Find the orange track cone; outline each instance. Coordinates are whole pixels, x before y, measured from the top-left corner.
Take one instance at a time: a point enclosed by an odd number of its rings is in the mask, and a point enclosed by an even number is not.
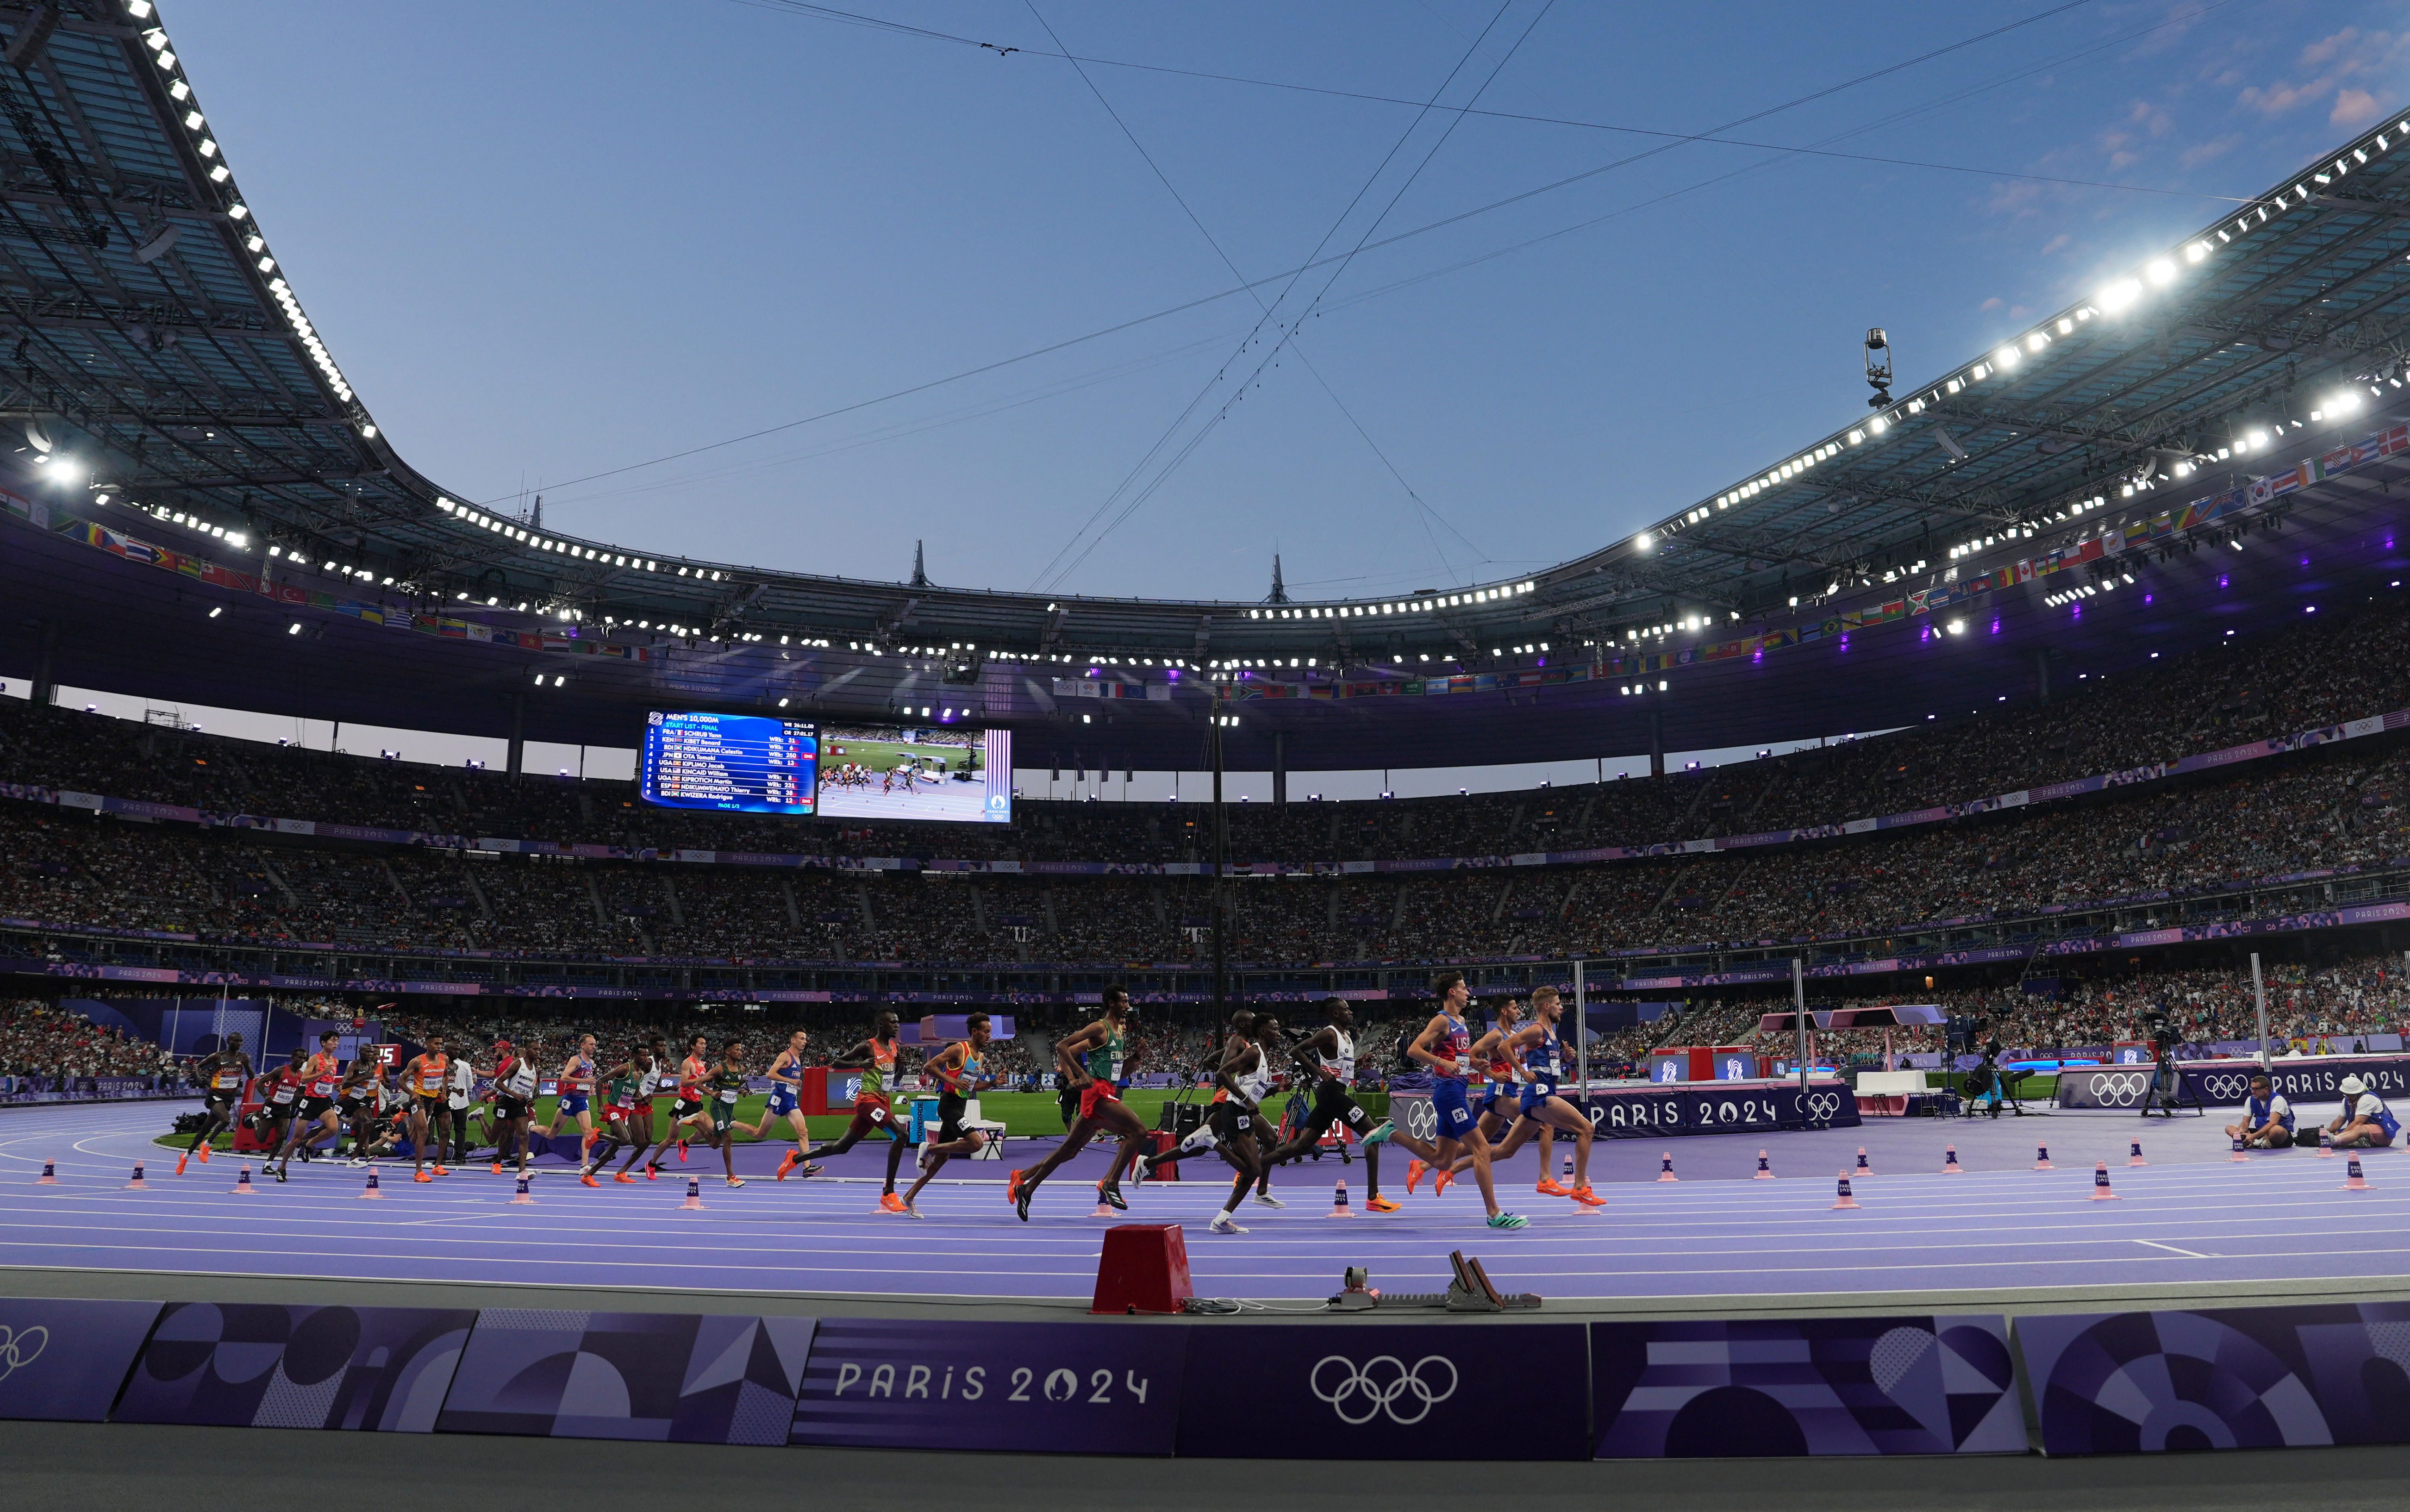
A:
[[[237,1185],[232,1190],[232,1195],[244,1196],[256,1195],[256,1189],[252,1183],[250,1170],[247,1162],[240,1167]]]
[[[1833,1205],[1833,1210],[1858,1209],[1862,1206],[1854,1199],[1851,1192],[1851,1178],[1849,1171],[1844,1171],[1839,1174],[1837,1185],[1837,1200]]]
[[[1662,1160],[1661,1172],[1657,1179],[1658,1183],[1670,1183],[1679,1181],[1674,1172],[1673,1158],[1669,1150],[1664,1152]]]
[[[704,1206],[700,1198],[699,1177],[690,1176],[685,1200],[681,1203],[680,1211],[692,1210],[702,1210]]]
[[[1945,1164],[1942,1170],[1942,1174],[1963,1174],[1963,1170],[1955,1155],[1954,1144],[1945,1146]]]
[[[1859,1177],[1869,1177],[1873,1175],[1866,1147],[1858,1147],[1857,1159],[1854,1174]]]
[[[380,1179],[377,1168],[371,1163],[367,1178],[364,1189],[358,1196],[358,1199],[382,1199],[383,1196],[380,1186]]]
[[[530,1180],[524,1172],[516,1177],[515,1192],[509,1205],[534,1205],[534,1199],[530,1194]]]
[[[2366,1182],[2363,1175],[2359,1157],[2356,1155],[2350,1157],[2347,1166],[2347,1181],[2341,1189],[2347,1190],[2370,1190],[2370,1184]]]
[[[1342,1176],[1335,1184],[1333,1205],[1329,1216],[1336,1218],[1356,1216],[1356,1212],[1350,1205],[1345,1179]]]
[[[2097,1163],[2091,1199],[2096,1201],[2120,1199],[2112,1190],[2105,1161]]]
[[[2046,1144],[2038,1145],[2035,1170],[2043,1170],[2055,1169],[2050,1159]]]
[[[58,1185],[53,1160],[45,1160],[41,1176],[37,1180],[36,1185]]]
[[[2127,1163],[2129,1168],[2146,1167],[2148,1162],[2144,1159],[2139,1141],[2129,1141],[2130,1152]]]
[[[131,1177],[126,1184],[127,1189],[140,1189],[147,1190],[148,1186],[144,1177],[144,1164],[138,1160],[134,1166]]]
[[[1770,1169],[1767,1151],[1762,1147],[1758,1155],[1758,1161],[1753,1179],[1762,1180],[1776,1179]]]

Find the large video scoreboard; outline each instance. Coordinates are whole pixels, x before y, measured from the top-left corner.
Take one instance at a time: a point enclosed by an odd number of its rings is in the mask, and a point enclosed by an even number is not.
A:
[[[640,792],[646,802],[676,808],[809,816],[817,811],[819,734],[814,722],[776,718],[709,713],[649,712],[641,753]]]

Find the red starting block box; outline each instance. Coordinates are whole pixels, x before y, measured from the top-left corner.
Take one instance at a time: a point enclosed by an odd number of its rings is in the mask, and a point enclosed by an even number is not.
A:
[[[1091,1314],[1181,1313],[1194,1295],[1183,1230],[1179,1225],[1119,1225],[1106,1231]]]

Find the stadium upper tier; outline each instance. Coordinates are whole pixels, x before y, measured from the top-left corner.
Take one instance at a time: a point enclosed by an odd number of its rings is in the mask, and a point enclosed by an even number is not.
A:
[[[272,247],[273,209],[251,206],[151,0],[76,0],[61,6],[2,7],[0,281],[16,327],[0,413],[25,439],[5,458],[0,653],[18,676],[346,721],[626,747],[646,707],[777,708],[839,718],[948,718],[1015,727],[1022,764],[1162,769],[1200,763],[1212,683],[1243,691],[1228,761],[1256,769],[1467,763],[1726,747],[1919,722],[2301,611],[2306,595],[2402,571],[2392,479],[2410,462],[2381,439],[2405,416],[2398,357],[2410,311],[2410,121],[2388,121],[2075,303],[1627,538],[1518,580],[1365,601],[1241,603],[1034,595],[800,574],[554,534],[457,500],[403,461],[307,318]],[[2281,525],[2284,556],[2202,551]]]

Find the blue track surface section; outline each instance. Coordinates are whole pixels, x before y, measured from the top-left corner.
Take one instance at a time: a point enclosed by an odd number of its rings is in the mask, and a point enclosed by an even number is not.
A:
[[[1092,1218],[1100,1157],[1084,1154],[1042,1190],[1024,1226],[1003,1199],[1005,1164],[957,1162],[922,1196],[921,1222],[877,1210],[883,1150],[856,1151],[821,1180],[722,1185],[715,1155],[698,1149],[657,1182],[588,1189],[556,1168],[534,1181],[534,1206],[512,1206],[514,1182],[480,1168],[414,1185],[406,1164],[382,1167],[383,1201],[359,1200],[365,1172],[333,1162],[296,1165],[291,1182],[232,1195],[240,1160],[223,1155],[177,1177],[172,1154],[150,1142],[176,1111],[150,1104],[0,1113],[0,1264],[138,1271],[912,1296],[1088,1297],[1104,1228],[1117,1221],[1182,1223],[1199,1295],[1315,1300],[1336,1290],[1343,1267],[1365,1264],[1384,1291],[1442,1290],[1449,1249],[1473,1249],[1502,1285],[1561,1299],[1816,1294],[1911,1289],[2293,1280],[2410,1274],[2401,1236],[2410,1225],[2410,1155],[2386,1150],[2363,1157],[2370,1191],[2345,1191],[2345,1162],[2298,1150],[2231,1163],[2217,1115],[2168,1123],[2101,1114],[1982,1122],[1879,1121],[1858,1129],[1675,1142],[1678,1183],[1657,1183],[1662,1143],[1600,1142],[1590,1175],[1606,1206],[1586,1213],[1532,1191],[1539,1169],[1529,1151],[1499,1168],[1503,1204],[1532,1219],[1521,1232],[1490,1232],[1469,1175],[1434,1200],[1428,1181],[1407,1195],[1401,1151],[1385,1157],[1383,1191],[1405,1205],[1394,1215],[1364,1213],[1363,1165],[1293,1164],[1275,1174],[1283,1211],[1242,1202],[1243,1237],[1206,1232],[1229,1186],[1218,1163],[1187,1162],[1183,1183],[1128,1187],[1128,1214]],[[1864,1145],[1875,1174],[1852,1181],[1860,1211],[1833,1212],[1836,1177]],[[2105,1158],[2119,1201],[2092,1201],[2094,1162]],[[1356,1218],[1329,1218],[1332,1182],[1344,1173]],[[702,1176],[703,1212],[681,1211],[689,1174]],[[1944,1143],[1954,1143],[1965,1175],[1939,1175]],[[1011,1166],[1043,1155],[1043,1141],[1014,1141]],[[150,1191],[123,1185],[137,1158],[148,1165]],[[1763,1146],[1778,1179],[1749,1180]],[[58,1185],[36,1185],[45,1159],[56,1161]],[[2057,1170],[2031,1170],[2041,1141]],[[2125,1164],[2135,1137],[2152,1164]]]

